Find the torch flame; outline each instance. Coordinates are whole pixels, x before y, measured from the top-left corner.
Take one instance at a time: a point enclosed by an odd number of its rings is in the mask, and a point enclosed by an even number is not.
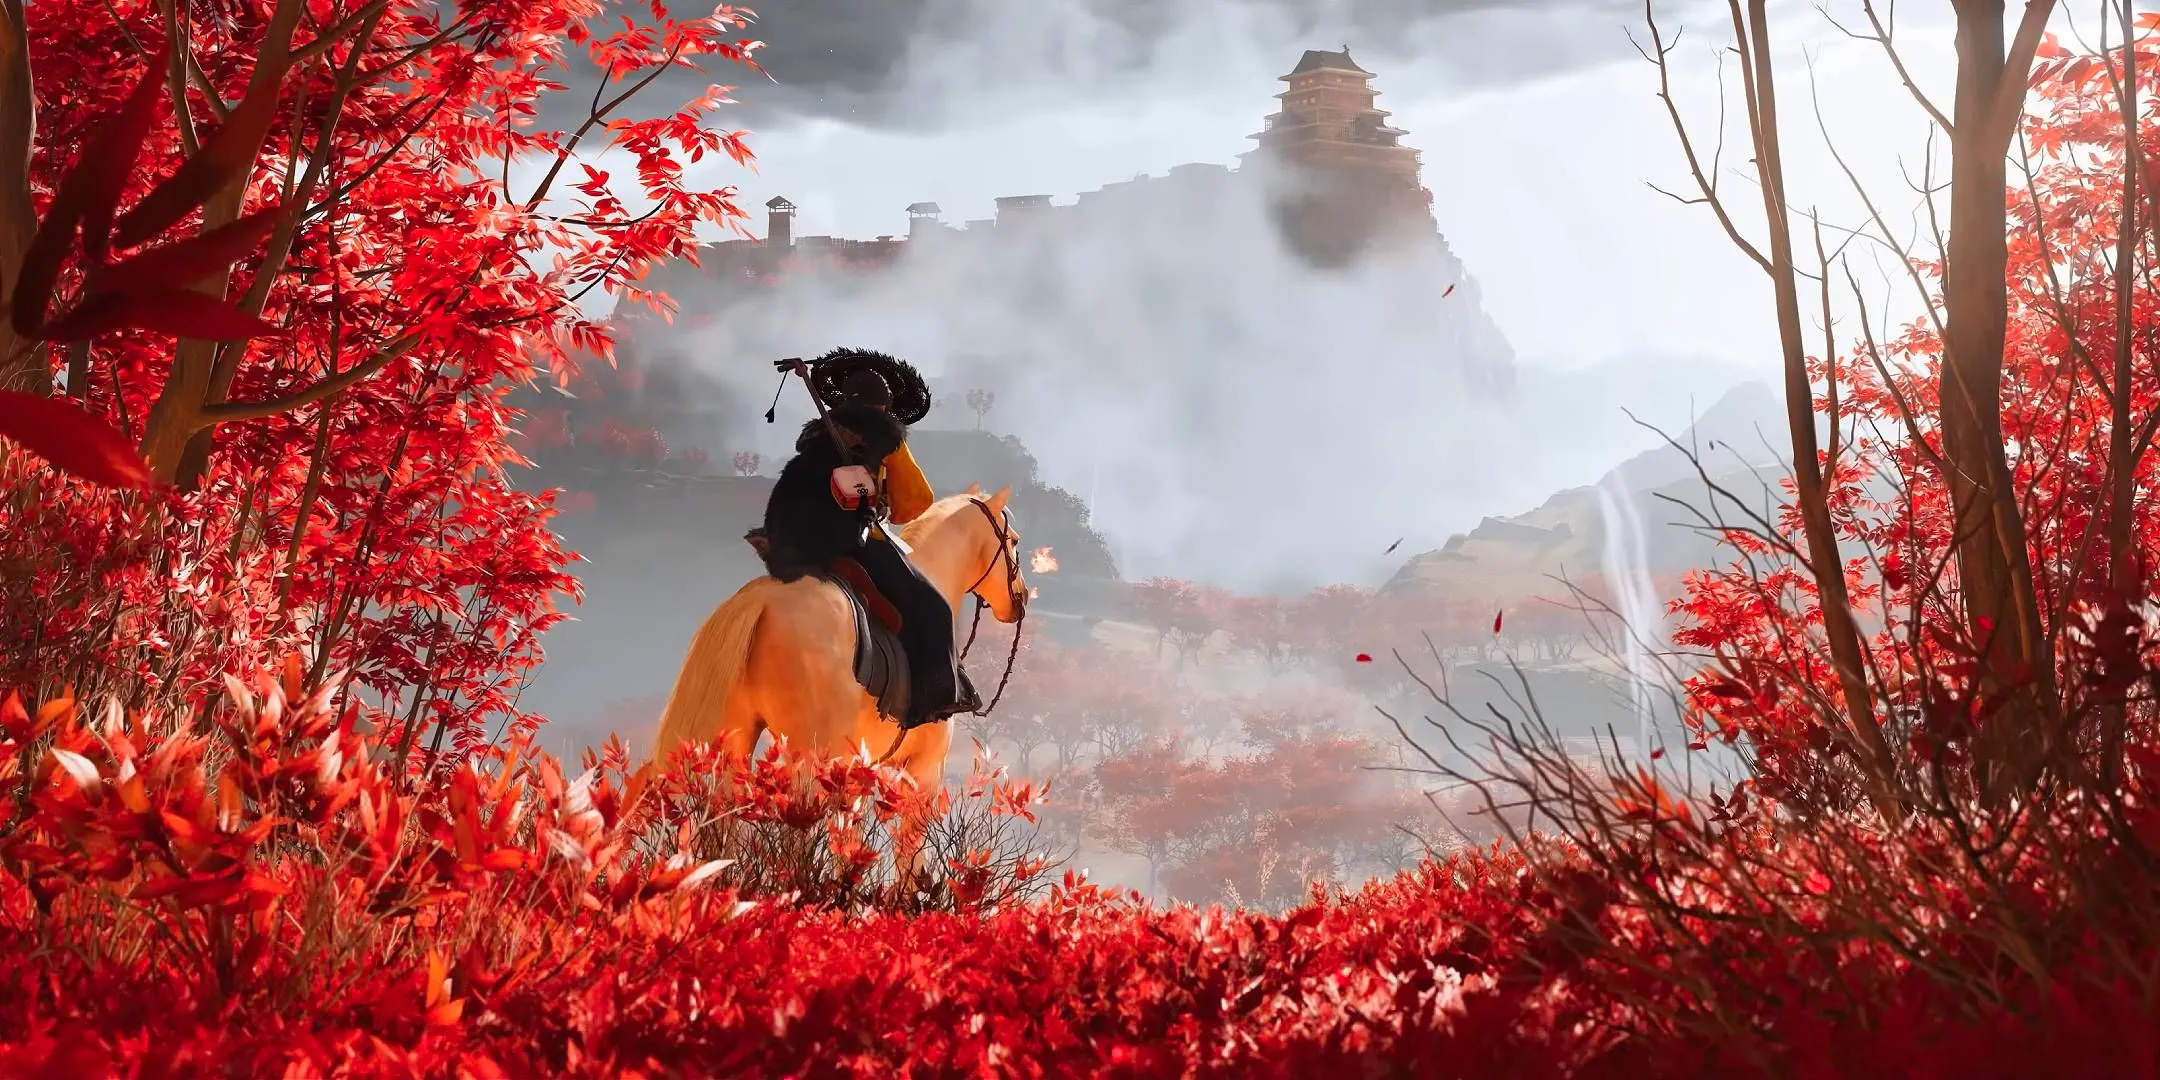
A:
[[[1060,564],[1051,547],[1046,546],[1032,550],[1030,561],[1030,572],[1037,574],[1047,574],[1057,572]]]

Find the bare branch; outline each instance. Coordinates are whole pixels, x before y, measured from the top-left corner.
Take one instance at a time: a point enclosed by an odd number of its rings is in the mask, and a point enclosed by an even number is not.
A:
[[[1832,26],[1854,39],[1874,42],[1879,45],[1892,65],[1894,71],[1913,99],[1945,133],[1953,132],[1952,122],[1918,86],[1894,43],[1895,0],[1890,0],[1889,25],[1880,17],[1872,0],[1862,0],[1862,11],[1871,28],[1871,33],[1861,33],[1849,29],[1830,16],[1826,8],[1818,7]]]
[[[1644,15],[1652,43],[1651,50],[1644,50],[1638,43],[1637,48],[1657,69],[1659,85],[1657,96],[1663,105],[1687,162],[1690,174],[1702,196],[1700,202],[1708,205],[1731,241],[1759,267],[1767,273],[1771,270],[1770,260],[1741,233],[1718,195],[1715,175],[1706,174],[1686,125],[1671,91],[1669,56],[1676,44],[1668,45],[1664,40],[1654,16],[1654,0],[1644,0]]]

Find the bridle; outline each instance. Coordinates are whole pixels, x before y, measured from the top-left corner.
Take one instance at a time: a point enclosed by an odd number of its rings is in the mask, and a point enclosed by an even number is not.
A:
[[[971,496],[969,501],[981,511],[992,528],[997,544],[997,552],[978,578],[965,591],[976,599],[968,636],[955,658],[956,678],[958,665],[965,660],[978,634],[983,611],[988,606],[978,591],[1002,562],[1006,568],[1006,584],[1009,600],[1016,612],[1012,642],[999,683],[990,701],[972,713],[979,717],[989,715],[1001,700],[1015,668],[1026,618],[1027,596],[1021,585],[1021,572],[1017,563],[1014,538],[1006,512],[992,510],[985,500]],[[892,757],[906,737],[909,729],[901,728],[886,751],[872,765],[881,767]]]
[[[1025,623],[1028,597],[1020,582],[1021,574],[1017,561],[1014,541],[1006,511],[993,512],[984,500],[971,497],[970,501],[981,511],[989,522],[997,541],[997,553],[967,592],[975,596],[975,604],[969,634],[956,659],[956,665],[965,660],[979,632],[981,616],[987,605],[978,591],[1002,561],[1006,568],[1006,584],[1009,600],[1016,612],[1013,639],[999,684],[990,701],[981,708],[974,711],[973,715],[986,716],[996,707],[1007,687],[1015,666]]]

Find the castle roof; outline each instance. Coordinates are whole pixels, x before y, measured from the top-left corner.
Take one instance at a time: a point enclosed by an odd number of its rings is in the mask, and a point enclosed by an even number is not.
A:
[[[1290,74],[1279,78],[1286,81],[1293,76],[1320,71],[1339,71],[1368,76],[1374,74],[1358,66],[1351,57],[1346,45],[1342,51],[1307,50]]]

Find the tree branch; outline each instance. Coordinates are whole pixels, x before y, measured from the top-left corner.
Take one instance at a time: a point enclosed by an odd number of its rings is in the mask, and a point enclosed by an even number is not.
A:
[[[1862,10],[1871,27],[1872,33],[1863,34],[1849,29],[1828,14],[1827,9],[1818,6],[1832,26],[1854,39],[1875,42],[1881,47],[1901,81],[1913,99],[1944,132],[1949,133],[1954,131],[1951,121],[1918,86],[1894,44],[1895,0],[1889,0],[1889,26],[1879,17],[1873,0],[1862,0]]]
[[[174,109],[174,118],[185,157],[193,158],[200,149],[199,134],[194,123],[187,96],[189,62],[187,58],[192,52],[192,45],[186,28],[182,26],[174,0],[156,0],[169,46],[166,52],[167,82]]]
[[[395,340],[372,356],[351,368],[323,378],[299,391],[256,402],[229,402],[208,406],[203,411],[203,418],[214,424],[266,418],[322,401],[335,395],[409,354],[420,344],[422,337],[416,332],[409,332]]]
[[[1995,89],[1996,96],[1987,114],[1985,131],[1987,138],[1984,145],[2006,147],[2023,108],[2035,54],[2055,5],[2055,0],[2027,0],[2020,23],[2003,62],[2004,66]]]
[[[1691,175],[1702,195],[1701,202],[1708,205],[1731,241],[1762,270],[1770,273],[1771,263],[1758,248],[1742,234],[1718,196],[1715,177],[1706,175],[1684,119],[1680,114],[1671,92],[1668,56],[1678,43],[1678,35],[1670,46],[1665,42],[1654,16],[1654,0],[1644,0],[1644,17],[1652,42],[1651,50],[1636,49],[1657,68],[1659,85],[1657,97],[1663,105],[1679,142]]]

